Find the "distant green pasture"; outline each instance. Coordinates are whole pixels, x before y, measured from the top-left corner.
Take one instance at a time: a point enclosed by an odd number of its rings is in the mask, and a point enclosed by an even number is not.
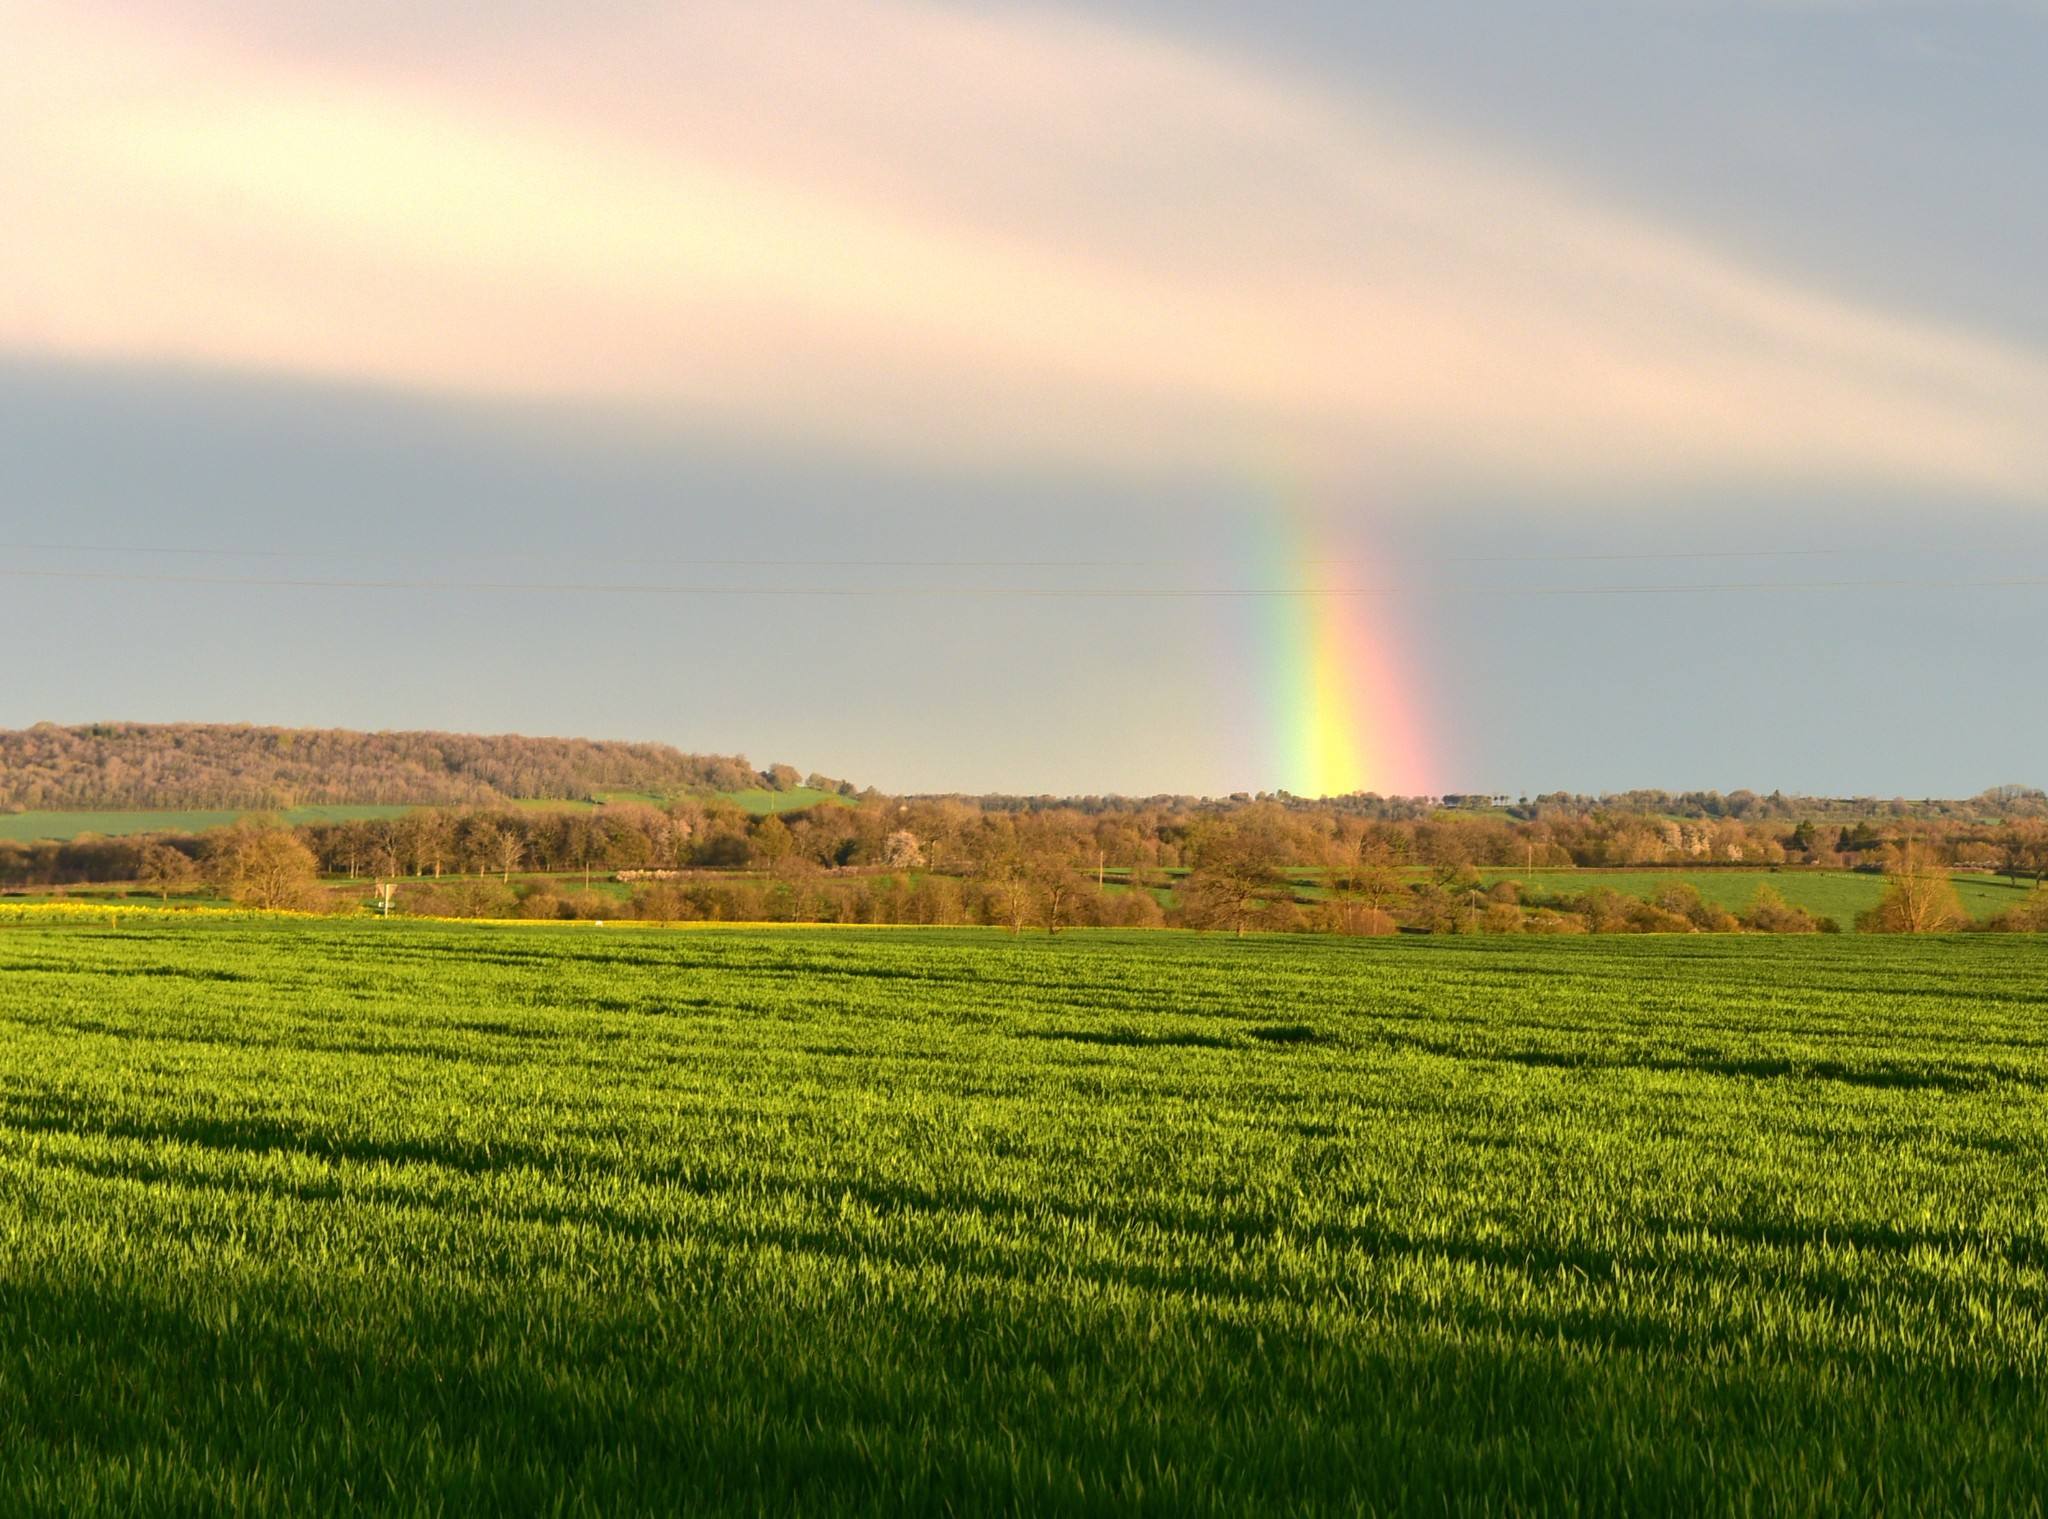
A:
[[[232,824],[244,817],[269,814],[264,809],[156,809],[148,810],[50,810],[0,814],[0,840],[20,842],[67,841],[89,834],[112,837],[173,833],[198,833]],[[715,794],[720,798],[756,815],[796,811],[822,804],[850,804],[836,792],[800,787],[784,792],[761,788]],[[353,804],[297,807],[283,810],[281,815],[292,824],[327,823],[398,817],[414,809],[407,805]],[[646,792],[602,793],[598,799],[522,799],[509,804],[521,810],[591,812],[603,804],[665,805],[666,798]]]
[[[243,817],[269,814],[260,809],[173,809],[165,810],[35,811],[0,815],[0,839],[20,842],[72,840],[87,834],[115,837],[165,833],[195,833],[232,824]],[[402,805],[331,805],[290,808],[281,813],[292,824],[325,823],[396,817],[412,809]]]
[[[522,810],[591,812],[610,805],[642,805],[663,808],[694,795],[699,801],[721,800],[756,816],[800,810],[826,803],[848,804],[848,799],[835,792],[800,786],[784,792],[757,787],[733,791],[666,794],[643,791],[610,791],[598,793],[593,798],[571,799],[521,799],[511,804]]]
[[[1601,885],[1630,896],[1647,898],[1675,883],[1690,884],[1709,902],[1739,913],[1747,910],[1761,888],[1767,886],[1791,904],[1836,920],[1850,930],[1858,913],[1876,905],[1886,888],[1882,875],[1841,871],[1793,870],[1786,871],[1709,869],[1575,870],[1535,870],[1490,869],[1481,873],[1488,884],[1509,879],[1521,882],[1527,895],[1577,895]],[[2031,888],[2026,882],[2014,887],[2003,880],[1972,874],[1953,877],[1963,907],[1980,920],[2019,903]]]
[[[796,787],[784,792],[758,788],[717,793],[720,798],[756,815],[797,811],[823,804],[851,805],[847,798],[836,792],[807,787]]]
[[[1579,895],[1599,886],[1645,900],[1677,882],[1694,886],[1704,899],[1739,914],[1748,910],[1760,889],[1767,886],[1790,903],[1821,916],[1834,918],[1844,930],[1853,930],[1856,915],[1876,905],[1886,888],[1882,875],[1834,870],[1698,869],[1642,867],[1638,869],[1540,869],[1532,871],[1490,867],[1479,872],[1486,886],[1513,879],[1523,885],[1525,898]],[[2033,887],[1971,872],[1952,877],[1964,909],[1979,921],[2020,903]],[[1297,867],[1284,871],[1297,899],[1315,901],[1327,896],[1320,873]],[[1121,881],[1127,872],[1112,868],[1107,874],[1112,882]],[[1423,878],[1427,871],[1404,872],[1410,881]],[[1184,871],[1157,872],[1177,881]]]

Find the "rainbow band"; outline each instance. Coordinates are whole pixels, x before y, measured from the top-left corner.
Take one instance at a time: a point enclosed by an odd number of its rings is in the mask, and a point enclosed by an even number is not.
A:
[[[1368,563],[1342,543],[1319,516],[1295,507],[1270,514],[1255,549],[1261,584],[1300,592],[1259,601],[1272,708],[1270,729],[1275,741],[1270,763],[1281,787],[1304,797],[1338,796],[1366,790],[1388,795],[1428,793],[1432,768],[1384,596],[1344,593],[1344,588],[1375,584]]]

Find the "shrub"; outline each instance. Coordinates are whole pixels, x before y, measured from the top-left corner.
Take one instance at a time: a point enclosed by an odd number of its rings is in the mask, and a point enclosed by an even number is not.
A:
[[[1742,918],[1742,926],[1753,932],[1778,934],[1789,933],[1810,933],[1822,931],[1820,920],[1807,910],[1790,904],[1769,885],[1760,886],[1749,908]]]
[[[2035,890],[2025,902],[1996,915],[1985,926],[1993,931],[2035,933],[2048,931],[2048,891]]]
[[[1512,902],[1495,900],[1485,907],[1481,915],[1480,924],[1482,931],[1491,934],[1520,933],[1524,926],[1524,916],[1522,910]]]

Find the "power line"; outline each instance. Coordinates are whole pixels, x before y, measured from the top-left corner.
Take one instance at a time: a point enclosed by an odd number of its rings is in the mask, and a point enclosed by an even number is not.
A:
[[[1547,586],[1428,584],[1316,587],[1025,587],[940,585],[876,586],[742,586],[707,584],[198,575],[5,567],[0,576],[13,579],[233,588],[753,598],[903,599],[917,597],[1120,600],[1167,599],[1258,599],[1460,594],[1508,597],[1636,596],[1820,592],[1917,589],[1934,590],[2048,588],[2048,575],[1977,578],[1900,578]]]
[[[1217,566],[1220,559],[1198,556],[1033,559],[813,557],[683,557],[634,555],[633,562],[704,568],[896,568],[994,569],[1125,568]],[[1585,552],[1520,552],[1470,555],[1380,556],[1371,560],[1347,557],[1312,557],[1287,561],[1298,565],[1323,567],[1429,563],[1458,564],[1601,562],[1663,562],[1838,557],[1853,551],[1839,548],[1758,549]],[[227,559],[376,561],[393,555],[335,549],[233,549],[175,546],[131,546],[98,544],[0,543],[0,553],[33,553],[194,557]],[[441,555],[442,561],[455,563],[528,558],[559,559],[561,550],[503,551]]]

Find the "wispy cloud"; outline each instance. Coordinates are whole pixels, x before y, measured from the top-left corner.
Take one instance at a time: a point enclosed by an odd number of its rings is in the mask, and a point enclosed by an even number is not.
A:
[[[209,4],[57,8],[0,0],[14,59],[0,104],[0,345],[17,351],[254,367],[480,395],[557,398],[956,462],[1048,457],[1121,469],[1289,467],[1574,488],[1717,479],[1935,482],[2038,500],[2048,489],[2048,361],[2011,345],[1851,302],[1739,261],[1524,165],[1496,162],[1370,101],[1333,98],[1235,59],[1066,13],[967,11],[903,0],[698,0],[688,7],[591,6],[565,22],[509,11],[475,27],[309,9]]]

